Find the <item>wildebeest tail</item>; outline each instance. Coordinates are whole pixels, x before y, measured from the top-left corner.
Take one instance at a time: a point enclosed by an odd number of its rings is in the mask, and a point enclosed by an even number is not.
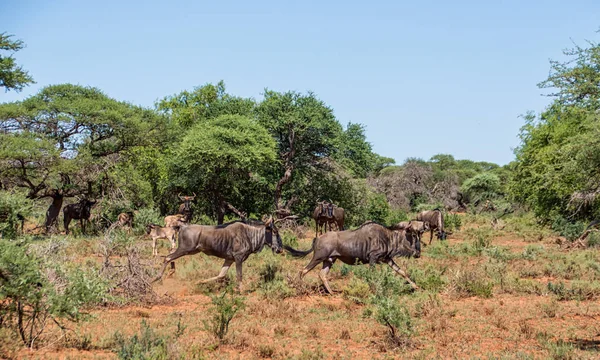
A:
[[[600,224],[600,220],[596,220],[592,221],[587,227],[586,230],[588,230],[593,227],[599,224]]]
[[[283,245],[283,248],[287,251],[294,257],[304,257],[312,252],[314,249],[315,242],[317,238],[315,237],[313,240],[311,248],[307,250],[297,250],[287,245]]]

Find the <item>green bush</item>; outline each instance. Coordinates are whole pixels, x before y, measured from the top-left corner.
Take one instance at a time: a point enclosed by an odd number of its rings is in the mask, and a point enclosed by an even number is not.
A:
[[[116,333],[113,340],[117,347],[115,350],[119,359],[167,359],[171,358],[168,352],[168,338],[157,335],[152,328],[149,327],[145,320],[142,320],[139,334],[134,334],[131,338],[127,339],[119,332]]]
[[[367,214],[368,219],[376,222],[383,223],[389,218],[390,214],[390,206],[384,194],[374,193],[369,193],[368,199]]]
[[[107,294],[107,284],[92,272],[79,267],[69,272],[62,263],[56,264],[48,263],[33,255],[27,249],[27,244],[22,242],[17,243],[0,239],[0,328],[10,328],[26,346],[33,347],[40,341],[48,323],[47,319],[51,318],[59,324],[64,321],[78,322],[86,315],[80,311],[81,308],[102,302]],[[46,273],[53,273],[53,278],[52,282],[47,278]]]
[[[389,225],[396,224],[403,221],[407,221],[409,219],[407,214],[405,211],[398,209],[393,209],[395,210],[390,210],[388,217],[385,223]]]
[[[493,296],[493,288],[494,284],[490,279],[486,278],[482,272],[475,269],[464,269],[456,272],[454,276],[451,280],[451,284],[455,292],[461,297],[476,296],[484,298],[489,298]]]
[[[209,310],[211,315],[209,320],[204,322],[205,329],[214,335],[220,340],[224,338],[228,331],[231,322],[237,313],[245,307],[244,298],[234,294],[233,288],[230,285],[221,295],[210,295],[212,303],[212,308]]]
[[[382,296],[397,295],[411,293],[412,289],[409,284],[407,284],[405,279],[398,275],[387,265],[376,266],[374,267],[364,265],[360,266],[356,266],[353,271],[356,276],[370,285],[372,293],[379,297]]]
[[[20,228],[21,220],[30,216],[31,216],[33,207],[33,202],[20,193],[12,193],[4,191],[0,191],[0,236],[11,239],[17,237],[17,229]]]
[[[353,278],[350,282],[343,290],[343,296],[347,299],[357,304],[367,304],[368,300],[372,294],[369,284],[362,280],[357,278]]]
[[[157,210],[153,209],[149,209],[145,208],[146,209],[141,209],[135,214],[134,219],[134,229],[136,234],[139,235],[144,234],[146,230],[146,225],[152,223],[162,225],[164,224],[164,220],[160,215]]]
[[[462,225],[462,221],[460,216],[457,214],[446,214],[444,217],[444,225],[445,231],[450,232],[454,232],[459,231]]]
[[[392,298],[388,297],[378,297],[375,301],[375,319],[381,324],[387,326],[388,330],[388,338],[394,345],[402,347],[410,345],[414,330],[411,316],[407,309]]]
[[[574,223],[569,221],[563,217],[559,216],[554,219],[552,226],[552,230],[560,234],[560,236],[564,236],[567,240],[571,241],[575,240],[580,237],[585,229],[586,225],[582,222],[576,222]]]

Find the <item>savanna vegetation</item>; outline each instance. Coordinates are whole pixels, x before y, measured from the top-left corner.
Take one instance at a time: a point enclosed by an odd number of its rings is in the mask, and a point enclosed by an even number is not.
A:
[[[362,124],[344,123],[318,94],[265,90],[259,100],[228,93],[224,82],[206,84],[161,98],[152,109],[111,98],[95,87],[69,84],[49,85],[21,101],[0,104],[0,356],[4,358],[45,357],[98,357],[132,359],[213,358],[239,357],[316,359],[333,358],[465,358],[597,358],[599,352],[600,280],[599,254],[600,233],[585,230],[588,223],[600,217],[600,44],[593,43],[564,52],[571,60],[550,63],[550,76],[538,85],[551,91],[552,103],[540,113],[525,113],[515,160],[506,166],[457,158],[443,153],[427,159],[408,157],[402,164],[374,152]],[[202,254],[178,259],[176,272],[158,283],[151,283],[163,260],[154,256],[144,227],[178,211],[181,194],[194,194],[192,224],[221,224],[245,214],[250,218],[298,216],[279,227],[284,244],[307,250],[314,236],[313,209],[320,200],[329,200],[346,210],[346,228],[352,229],[369,220],[389,225],[415,218],[418,211],[442,209],[449,238],[423,248],[421,258],[398,260],[420,289],[415,292],[389,268],[335,264],[330,274],[335,294],[326,296],[315,272],[300,281],[297,272],[309,261],[260,251],[244,264],[244,292],[234,292],[235,274],[218,283],[197,284],[219,272],[221,260]],[[25,45],[12,36],[0,34],[0,87],[18,92],[34,80],[12,56]],[[65,235],[62,209],[83,199],[94,200],[87,232],[72,222],[70,235]],[[120,213],[134,214],[133,229],[117,226]],[[166,240],[158,249],[162,256],[169,251]]]

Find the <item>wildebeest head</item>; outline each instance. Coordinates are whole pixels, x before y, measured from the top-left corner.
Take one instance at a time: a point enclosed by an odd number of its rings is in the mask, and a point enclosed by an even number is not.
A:
[[[438,231],[437,235],[440,240],[446,240],[447,237],[447,233],[444,231]]]
[[[194,200],[197,194],[193,193],[195,195],[191,196],[181,196],[179,193],[178,196],[183,202],[185,212],[189,212],[191,210],[190,207],[190,202]]]
[[[409,230],[404,224],[400,223],[389,228],[394,232],[394,237],[403,237],[400,244],[404,249],[404,256],[419,258],[421,253],[420,235],[417,233]]]
[[[265,243],[270,246],[273,252],[279,254],[283,252],[283,246],[281,238],[277,229],[275,225],[275,221],[272,216],[265,220],[264,224],[265,228]],[[275,239],[272,238],[275,237]]]

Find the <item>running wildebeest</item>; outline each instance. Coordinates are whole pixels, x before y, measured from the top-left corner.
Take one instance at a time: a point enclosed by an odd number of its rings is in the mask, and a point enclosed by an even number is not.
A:
[[[85,223],[89,221],[91,213],[90,214],[91,208],[97,201],[86,200],[88,199],[83,199],[79,201],[79,202],[65,206],[63,210],[64,225],[67,236],[70,232],[68,227],[72,219],[76,219],[80,220],[80,224],[82,229],[82,233],[85,233]]]
[[[152,238],[153,244],[152,242],[153,255],[156,256],[158,255],[156,247],[156,240],[161,239],[166,239],[170,241],[171,245],[171,251],[175,250],[176,244],[176,240],[177,232],[179,228],[178,226],[174,227],[161,227],[155,224],[148,224],[146,227],[146,233]]]
[[[441,240],[446,240],[446,234],[444,230],[444,223],[443,214],[440,209],[435,209],[431,211],[424,211],[419,213],[416,220],[426,222],[429,226],[430,234],[430,238],[429,245],[432,243],[434,230],[436,230],[436,236]]]
[[[329,226],[329,231],[331,231],[331,225],[332,223],[336,225],[338,231],[344,231],[344,224],[345,212],[343,208],[337,206],[331,202],[323,201],[318,204],[313,213],[313,219],[315,220],[316,228],[316,236],[320,235],[319,234],[319,229],[321,229],[321,233],[324,233],[328,229],[325,227]]]
[[[333,294],[326,277],[332,266],[338,259],[349,265],[366,264],[373,266],[378,263],[386,263],[409,283],[414,290],[419,288],[393,260],[397,256],[420,258],[420,240],[415,234],[393,226],[388,227],[374,222],[367,222],[357,229],[337,232],[330,232],[313,240],[312,248],[305,251],[296,250],[286,245],[283,247],[295,257],[303,257],[314,251],[313,258],[300,273],[300,280],[320,262],[324,265],[318,276],[328,292]]]
[[[181,196],[179,193],[178,198],[179,196],[180,200],[185,201],[179,207],[178,214],[184,215],[185,219],[184,223],[189,223],[192,219],[193,212],[192,211],[190,202],[194,200],[196,196],[195,192],[193,196]]]
[[[276,253],[282,253],[282,241],[275,226],[276,222],[284,220],[287,218],[275,220],[271,216],[264,222],[248,224],[243,221],[235,221],[217,226],[195,225],[182,226],[179,231],[179,244],[177,250],[166,256],[161,272],[153,281],[160,280],[168,264],[172,264],[171,268],[174,269],[174,260],[186,255],[192,255],[200,252],[221,258],[225,260],[221,270],[217,276],[201,281],[203,283],[224,279],[231,265],[235,262],[237,275],[238,289],[241,290],[242,276],[242,263],[253,253],[259,252],[265,246],[269,246]]]

